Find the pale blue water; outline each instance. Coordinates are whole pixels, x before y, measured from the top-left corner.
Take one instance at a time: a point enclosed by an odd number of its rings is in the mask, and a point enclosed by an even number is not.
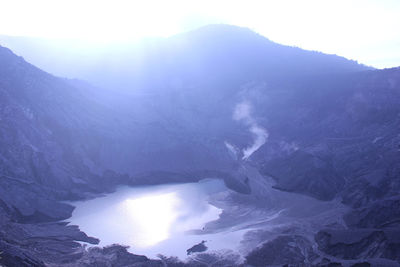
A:
[[[203,240],[207,240],[206,245],[211,249],[232,249],[240,242],[241,233],[223,232],[216,234],[193,234],[192,230],[202,230],[206,223],[218,219],[222,210],[208,203],[208,199],[211,195],[220,193],[228,190],[221,180],[207,179],[198,183],[176,184],[136,187],[121,187],[116,192],[103,197],[81,202],[73,202],[76,207],[70,219],[71,224],[79,225],[80,229],[89,235],[100,239],[100,245],[104,246],[116,243],[130,246],[130,251],[134,253],[154,257],[158,254],[169,256],[177,256],[183,259],[186,255],[186,249]]]

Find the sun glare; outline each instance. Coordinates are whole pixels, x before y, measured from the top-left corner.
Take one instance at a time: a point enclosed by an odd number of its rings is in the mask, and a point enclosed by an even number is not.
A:
[[[120,206],[121,210],[126,216],[124,216],[127,220],[125,223],[136,229],[132,231],[135,235],[130,237],[132,243],[139,247],[145,247],[154,245],[168,238],[170,234],[171,224],[179,217],[178,208],[180,201],[175,193],[164,193],[166,194],[152,195],[143,197],[126,199]]]
[[[103,43],[136,41],[146,37],[165,37],[195,29],[208,24],[223,23],[247,27],[276,42],[283,44],[297,46],[302,48],[336,54],[360,61],[370,65],[387,63],[393,65],[393,58],[399,58],[397,46],[400,37],[398,29],[400,24],[399,16],[400,2],[392,0],[381,1],[365,0],[346,0],[328,1],[310,0],[298,1],[292,0],[270,1],[256,0],[252,1],[208,0],[199,1],[177,0],[162,1],[158,0],[139,1],[135,0],[87,0],[83,1],[73,0],[0,0],[0,35],[4,35],[72,39]]]
[[[44,0],[30,1],[26,0],[6,1],[0,0],[2,10],[0,10],[0,34],[30,36],[52,38],[69,38],[94,41],[121,41],[150,36],[167,36],[179,32],[179,20],[174,12],[178,11],[178,6],[174,6],[174,1],[168,3],[159,1],[135,1],[119,0],[115,1],[93,0],[79,1],[75,0],[63,1]]]

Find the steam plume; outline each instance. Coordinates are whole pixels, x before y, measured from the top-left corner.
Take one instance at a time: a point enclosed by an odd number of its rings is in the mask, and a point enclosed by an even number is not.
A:
[[[236,160],[238,159],[239,149],[233,145],[226,141],[224,142],[226,147],[230,153],[231,156]]]
[[[267,130],[257,124],[257,123],[251,114],[252,107],[250,103],[246,101],[244,101],[238,104],[237,104],[234,110],[233,117],[234,120],[242,122],[249,126],[249,131],[253,134],[254,140],[252,145],[242,150],[243,155],[242,158],[244,160],[248,159],[251,155],[261,147],[267,140],[269,135]]]

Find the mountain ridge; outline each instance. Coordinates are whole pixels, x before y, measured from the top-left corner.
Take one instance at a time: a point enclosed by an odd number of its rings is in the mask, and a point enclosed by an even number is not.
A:
[[[150,77],[162,77],[166,75],[180,76],[184,75],[202,78],[200,73],[207,72],[209,68],[219,68],[215,71],[223,71],[222,63],[226,62],[227,74],[240,76],[234,65],[252,62],[246,75],[260,73],[258,77],[279,75],[281,71],[287,71],[289,66],[293,69],[292,73],[308,71],[320,73],[332,73],[336,72],[366,70],[371,68],[335,55],[327,55],[320,52],[309,51],[294,47],[280,45],[246,28],[222,24],[224,25],[209,25],[193,31],[154,41],[148,41],[131,46],[125,47],[116,46],[116,50],[107,47],[99,48],[93,47],[92,51],[87,51],[90,57],[84,56],[69,48],[63,48],[61,43],[55,46],[50,43],[40,42],[31,48],[22,46],[24,41],[9,41],[10,46],[17,47],[21,44],[20,55],[31,49],[35,49],[26,55],[31,62],[47,70],[59,70],[56,74],[66,77],[87,80],[98,87],[132,89],[143,86],[149,82]],[[230,57],[236,50],[241,52],[233,62]],[[153,62],[157,62],[162,65],[154,69]],[[50,55],[41,58],[36,55]],[[62,54],[66,54],[68,58],[64,58]],[[3,38],[3,43],[8,40]],[[135,81],[134,76],[139,76]],[[178,73],[185,69],[184,73]],[[160,81],[158,86],[164,82]],[[339,67],[334,67],[336,63]],[[97,64],[96,68],[93,64]]]
[[[32,266],[76,264],[95,259],[105,264],[124,264],[128,262],[151,266],[162,262],[130,254],[121,246],[86,250],[76,240],[97,244],[98,240],[80,232],[78,228],[57,221],[70,218],[73,207],[60,201],[91,198],[112,190],[119,184],[138,185],[196,181],[205,178],[221,178],[232,189],[240,193],[235,197],[262,205],[270,189],[268,180],[272,177],[275,188],[295,194],[300,194],[329,202],[340,199],[349,209],[340,226],[336,222],[326,221],[305,233],[295,227],[283,228],[272,235],[264,231],[256,247],[248,248],[256,252],[245,255],[247,263],[260,262],[274,247],[294,252],[270,260],[276,264],[301,264],[308,260],[314,266],[337,262],[348,263],[383,260],[399,262],[400,244],[389,235],[397,235],[399,214],[393,211],[399,204],[398,162],[400,98],[400,69],[374,70],[349,62],[358,71],[350,71],[345,62],[342,73],[321,71],[318,66],[326,61],[310,60],[312,69],[295,74],[303,65],[297,62],[290,68],[290,61],[281,61],[280,54],[268,63],[273,72],[268,73],[262,66],[267,63],[257,58],[259,49],[250,52],[252,33],[238,44],[209,37],[206,41],[221,42],[222,52],[211,45],[212,51],[202,43],[178,36],[179,47],[149,48],[150,60],[143,63],[144,69],[139,79],[127,81],[144,94],[130,94],[94,87],[82,82],[58,78],[35,67],[5,48],[0,47],[0,224],[5,231],[0,231],[0,250],[6,252],[2,256],[9,265]],[[264,141],[245,161],[242,156],[244,150],[257,142],[257,133],[252,127],[264,130]],[[228,62],[233,64],[228,70],[221,67]],[[239,120],[233,114],[245,110]],[[351,248],[347,255],[343,255],[344,247]],[[208,36],[209,28],[200,33]]]

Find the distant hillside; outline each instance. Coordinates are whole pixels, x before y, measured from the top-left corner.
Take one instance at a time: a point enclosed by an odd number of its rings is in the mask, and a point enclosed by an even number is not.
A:
[[[209,25],[194,31],[163,39],[151,39],[136,43],[129,44],[101,44],[59,39],[51,40],[35,38],[0,36],[0,43],[10,48],[30,62],[51,73],[64,77],[84,79],[99,87],[138,90],[152,82],[152,87],[165,86],[166,82],[170,83],[180,79],[200,82],[205,79],[220,82],[235,81],[239,83],[247,82],[256,79],[270,80],[283,79],[297,75],[307,75],[327,73],[338,73],[359,71],[371,69],[356,62],[334,55],[327,55],[322,53],[276,44],[246,28],[227,25]]]
[[[297,248],[293,258],[319,257],[322,262],[383,258],[400,262],[400,245],[398,241],[400,217],[399,147],[400,143],[400,69],[375,70],[341,57],[279,45],[247,29],[224,25],[212,25],[191,32],[160,40],[152,40],[133,47],[103,49],[101,53],[81,50],[76,54],[64,54],[57,49],[47,51],[41,43],[25,50],[24,39],[13,39],[33,62],[42,66],[46,72],[27,62],[7,48],[0,46],[0,230],[0,251],[6,251],[4,257],[14,263],[28,262],[24,266],[43,266],[43,261],[58,266],[62,263],[75,261],[83,255],[76,252],[83,247],[74,241],[97,241],[59,221],[70,217],[72,206],[58,200],[83,199],[111,191],[118,184],[136,185],[194,181],[204,178],[217,177],[223,179],[230,189],[256,197],[265,197],[265,179],[272,178],[278,189],[326,201],[337,200],[347,205],[348,213],[333,223],[326,222],[327,229],[315,229],[294,238],[277,238],[279,247],[292,251],[293,240],[308,240],[312,254]],[[260,247],[251,257],[264,257],[264,250],[275,244]],[[61,73],[81,79],[60,78],[48,73]],[[244,166],[251,166],[257,175],[246,174]],[[284,236],[294,229],[283,229]]]

